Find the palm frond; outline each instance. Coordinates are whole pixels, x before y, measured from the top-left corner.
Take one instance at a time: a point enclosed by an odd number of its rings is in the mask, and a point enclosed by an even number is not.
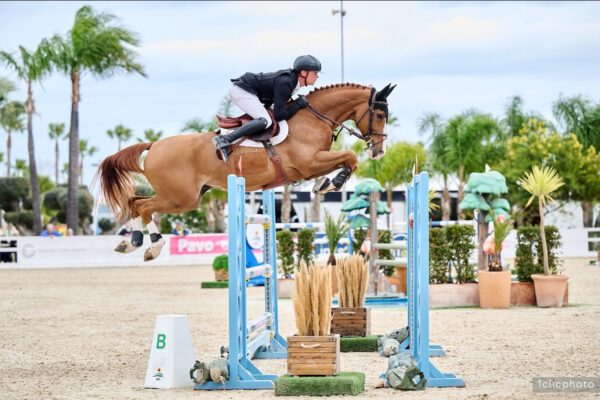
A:
[[[556,201],[549,195],[565,184],[564,182],[555,169],[549,166],[542,166],[541,168],[536,165],[532,167],[532,171],[525,172],[525,176],[520,180],[521,187],[532,195],[526,205],[527,208],[536,197],[540,199],[545,206],[547,200]]]

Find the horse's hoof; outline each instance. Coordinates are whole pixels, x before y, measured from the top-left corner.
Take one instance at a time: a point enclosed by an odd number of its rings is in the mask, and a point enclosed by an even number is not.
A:
[[[117,252],[125,254],[130,253],[138,249],[140,247],[133,246],[130,241],[123,240],[122,242],[118,244],[114,251]]]
[[[144,254],[144,261],[150,261],[155,259],[159,256],[162,249],[165,243],[164,239],[161,238],[156,242],[152,244],[149,248],[147,248]]]
[[[144,254],[144,261],[150,261],[155,259],[156,258],[154,254],[153,253],[152,248],[147,248]]]
[[[330,179],[324,176],[317,178],[317,179],[313,188],[313,193],[324,193],[326,190],[331,184],[331,183]]]

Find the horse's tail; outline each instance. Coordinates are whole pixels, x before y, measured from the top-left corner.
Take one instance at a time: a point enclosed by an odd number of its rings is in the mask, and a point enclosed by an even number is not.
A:
[[[100,175],[101,188],[101,192],[106,203],[118,219],[128,216],[130,212],[130,199],[133,198],[135,190],[135,182],[131,173],[143,173],[140,163],[140,157],[143,152],[151,147],[153,143],[147,143],[138,143],[130,146],[104,159],[97,170],[94,182]]]

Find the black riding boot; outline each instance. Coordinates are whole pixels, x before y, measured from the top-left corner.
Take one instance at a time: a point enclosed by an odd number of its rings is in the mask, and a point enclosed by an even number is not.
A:
[[[251,121],[243,125],[234,131],[228,134],[215,136],[212,140],[215,146],[221,153],[224,162],[228,162],[228,154],[227,147],[231,145],[236,140],[242,137],[253,135],[261,132],[266,129],[268,122],[266,119],[262,117]]]

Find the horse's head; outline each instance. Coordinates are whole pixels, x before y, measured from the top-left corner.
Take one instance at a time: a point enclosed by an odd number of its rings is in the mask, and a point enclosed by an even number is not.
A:
[[[389,84],[380,91],[376,91],[375,88],[371,88],[371,93],[368,104],[363,104],[357,111],[355,120],[358,128],[362,133],[363,138],[368,146],[368,153],[371,158],[377,160],[385,154],[385,141],[387,137],[385,130],[386,123],[388,119],[388,107],[387,98],[396,85],[392,86]]]

